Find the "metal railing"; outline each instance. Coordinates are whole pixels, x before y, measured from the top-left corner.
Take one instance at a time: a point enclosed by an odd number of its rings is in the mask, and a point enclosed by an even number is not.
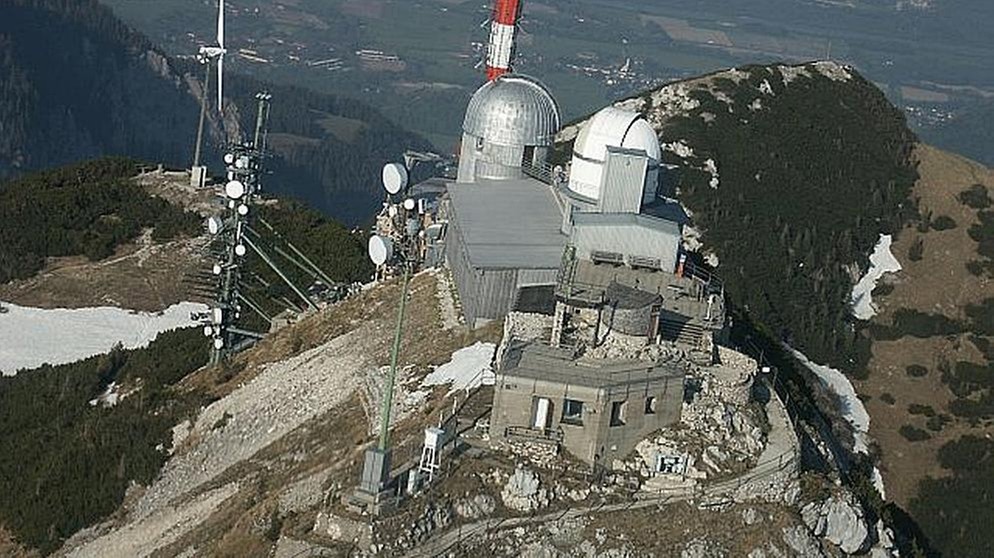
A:
[[[532,162],[524,161],[521,168],[525,175],[529,176],[546,184],[552,185],[554,182],[554,168],[546,162]]]
[[[564,435],[561,430],[520,426],[509,426],[505,428],[505,437],[525,441],[531,441],[558,444],[562,442]]]

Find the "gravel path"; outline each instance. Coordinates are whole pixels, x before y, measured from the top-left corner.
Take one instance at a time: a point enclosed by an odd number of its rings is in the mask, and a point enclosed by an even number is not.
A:
[[[73,550],[72,556],[144,556],[174,541],[207,518],[222,500],[234,492],[234,488],[211,492],[207,496],[190,499],[189,496],[236,464],[249,458],[307,421],[324,413],[345,401],[359,388],[369,362],[370,349],[374,343],[373,324],[368,324],[285,361],[270,364],[250,382],[207,407],[199,416],[190,435],[198,443],[168,461],[159,477],[130,510],[128,524]]]

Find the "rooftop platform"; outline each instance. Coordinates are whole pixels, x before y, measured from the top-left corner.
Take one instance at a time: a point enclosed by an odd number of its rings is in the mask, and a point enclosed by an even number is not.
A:
[[[563,212],[562,206],[550,186],[531,178],[497,181],[479,180],[475,183],[450,182],[447,186],[449,197],[449,221],[459,233],[473,268],[538,269],[554,269],[559,267],[567,238],[560,230]]]
[[[681,276],[663,271],[634,268],[622,265],[596,264],[590,261],[577,259],[572,261],[564,270],[556,293],[564,301],[594,306],[601,304],[608,297],[612,285],[619,285],[660,297],[662,301],[661,310],[682,316],[708,327],[720,327],[724,320],[724,299],[721,295],[721,284],[715,279],[708,279],[689,274]]]
[[[597,389],[605,389],[627,385],[635,381],[641,382],[670,379],[682,379],[685,374],[686,364],[680,361],[658,363],[645,360],[598,359],[594,360],[578,360],[571,349],[563,348],[554,348],[543,343],[514,341],[508,349],[500,370],[499,375],[540,380],[548,382],[585,386]]]

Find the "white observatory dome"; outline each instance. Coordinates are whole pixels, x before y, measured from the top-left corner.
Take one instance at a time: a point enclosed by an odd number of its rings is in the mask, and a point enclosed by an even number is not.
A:
[[[600,111],[584,125],[574,144],[569,183],[569,190],[594,201],[601,197],[601,185],[608,149],[612,147],[644,151],[649,159],[649,165],[654,177],[661,159],[661,148],[655,131],[647,121],[638,113],[609,106]]]
[[[545,86],[533,78],[522,75],[508,74],[485,84],[476,91],[467,108],[463,128],[464,132],[476,138],[480,138],[489,143],[511,146],[547,146],[552,144],[560,125],[560,113],[558,105]]]

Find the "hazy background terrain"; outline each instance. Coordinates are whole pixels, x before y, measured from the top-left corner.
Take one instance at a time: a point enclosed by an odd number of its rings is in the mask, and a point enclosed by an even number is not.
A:
[[[539,77],[554,90],[567,119],[579,117],[616,98],[654,84],[735,65],[831,57],[853,65],[885,91],[890,99],[909,114],[911,124],[925,141],[994,164],[994,136],[981,124],[994,114],[994,48],[985,39],[987,22],[994,20],[994,3],[983,0],[741,0],[734,2],[718,0],[526,0],[516,68]],[[227,3],[231,70],[363,98],[405,127],[429,138],[442,150],[449,151],[456,141],[464,103],[482,78],[480,69],[491,2],[480,0],[241,0]],[[117,13],[173,55],[190,55],[213,34],[216,5],[212,0],[105,0]]]

